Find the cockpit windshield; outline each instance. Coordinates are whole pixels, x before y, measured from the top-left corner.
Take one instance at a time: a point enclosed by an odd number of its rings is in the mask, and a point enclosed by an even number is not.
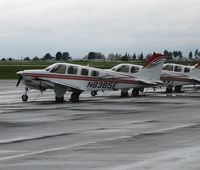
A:
[[[53,73],[65,74],[66,70],[66,65],[62,64],[56,64],[51,70],[50,72]]]
[[[121,66],[117,67],[115,71],[118,72],[130,73],[129,72],[129,66],[127,65],[119,65]]]
[[[51,69],[52,65],[47,67],[43,70],[49,71]]]

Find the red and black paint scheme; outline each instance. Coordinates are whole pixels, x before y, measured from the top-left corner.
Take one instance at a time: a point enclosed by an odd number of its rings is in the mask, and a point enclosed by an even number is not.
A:
[[[72,64],[66,63],[56,63],[44,69],[40,70],[25,70],[16,73],[20,76],[17,85],[17,87],[22,79],[24,81],[26,93],[22,97],[23,102],[28,100],[27,93],[28,89],[36,89],[41,91],[45,91],[47,89],[53,89],[56,97],[56,101],[63,101],[65,92],[68,91],[72,92],[71,101],[79,101],[79,95],[84,91],[92,91],[90,92],[101,90],[121,90],[122,96],[128,96],[128,89],[139,89],[153,86],[160,85],[161,81],[160,80],[161,71],[165,58],[162,54],[154,54],[149,60],[143,69],[142,69],[134,75],[128,75],[124,73],[118,73],[112,70],[105,70],[91,67]]]
[[[173,92],[173,88],[174,88],[174,92],[182,92],[181,90],[182,86],[187,85],[193,85],[200,84],[200,62],[195,66],[187,66],[179,64],[169,63],[164,64],[162,73],[161,78],[161,79],[166,87],[166,92]]]

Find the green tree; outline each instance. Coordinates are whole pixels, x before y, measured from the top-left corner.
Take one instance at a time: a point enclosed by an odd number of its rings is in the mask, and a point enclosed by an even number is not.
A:
[[[116,58],[115,54],[111,53],[110,53],[107,58],[107,60],[112,60],[110,61],[116,60]]]
[[[172,52],[168,52],[167,50],[164,50],[164,55],[167,56],[167,60],[171,60],[173,57],[172,56]]]
[[[137,59],[135,58],[137,58],[135,53],[134,52],[132,59],[135,60]]]
[[[39,60],[39,57],[36,56],[31,60],[35,61]]]
[[[121,57],[121,60],[124,61],[128,61],[129,59],[127,52],[125,55]]]
[[[62,57],[62,59],[66,61],[66,60],[70,60],[71,58],[69,52],[63,52]]]
[[[198,49],[196,49],[195,52],[194,56],[197,58],[199,55]]]
[[[88,59],[96,59],[96,53],[94,52],[89,52],[88,57]]]
[[[51,53],[46,53],[44,57],[43,56],[42,60],[50,60],[54,58],[49,54]]]
[[[31,59],[29,57],[25,57],[24,60],[29,61]]]
[[[192,52],[190,52],[189,55],[189,59],[191,60],[193,56]]]
[[[144,56],[142,52],[139,56],[139,60],[144,60]]]
[[[61,60],[63,57],[62,53],[59,51],[57,52],[55,58],[56,56],[56,60]]]

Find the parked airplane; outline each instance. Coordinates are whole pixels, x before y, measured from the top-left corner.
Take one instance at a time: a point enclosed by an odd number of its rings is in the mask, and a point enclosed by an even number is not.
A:
[[[173,88],[174,88],[174,92],[181,92],[181,89],[183,85],[193,85],[200,84],[200,61],[197,65],[193,66],[187,66],[179,64],[169,63],[167,63],[163,65],[163,69],[161,77],[161,79],[166,87],[166,92],[173,92]]]
[[[173,87],[175,92],[181,92],[181,89],[183,85],[191,85],[200,84],[200,62],[194,66],[187,66],[179,64],[169,63],[164,64],[163,67],[162,73],[160,78],[163,82],[163,83],[166,87],[166,92],[173,92]],[[128,64],[124,63],[126,64],[121,64],[117,65],[110,70],[112,70],[118,72],[123,72],[131,75],[138,71],[142,69],[142,65]]]
[[[45,91],[47,89],[53,89],[55,93],[55,98],[58,103],[64,101],[64,95],[66,91],[72,92],[71,97],[72,102],[79,101],[79,95],[84,91],[110,90],[121,90],[121,96],[128,96],[128,89],[134,88],[133,93],[139,93],[138,89],[146,87],[156,86],[161,84],[160,77],[163,64],[164,64],[165,56],[158,54],[154,54],[149,60],[143,68],[138,72],[133,75],[128,75],[124,73],[120,73],[112,70],[107,70],[84,66],[66,63],[55,63],[44,69],[38,70],[27,70],[16,72],[20,76],[16,85],[17,87],[22,79],[25,86],[25,94],[21,96],[23,101],[28,101],[28,94],[27,96],[28,89],[36,89],[41,91]]]

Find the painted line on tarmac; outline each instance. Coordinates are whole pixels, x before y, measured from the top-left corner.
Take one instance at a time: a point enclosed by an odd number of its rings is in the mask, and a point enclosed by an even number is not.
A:
[[[95,144],[101,142],[105,142],[112,141],[120,139],[130,138],[135,137],[132,135],[129,135],[125,136],[121,136],[113,138],[108,138],[103,140],[99,140],[90,142],[81,143],[68,146],[66,146],[54,148],[43,150],[22,154],[10,156],[8,156],[0,158],[0,161],[6,161],[8,160],[21,158],[35,155],[48,153],[49,152],[53,152],[57,151],[66,150],[75,147],[80,147],[86,145],[90,145]],[[185,128],[193,126],[195,126],[198,124],[188,124],[186,125],[182,125],[174,127],[161,129],[160,130],[152,131],[144,133],[142,133],[135,136],[137,136],[150,134],[163,133],[167,131],[171,131],[173,130]]]

